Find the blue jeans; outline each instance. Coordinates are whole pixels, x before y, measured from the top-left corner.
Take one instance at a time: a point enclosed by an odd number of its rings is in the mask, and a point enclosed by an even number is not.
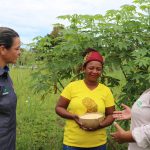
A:
[[[90,148],[86,148],[74,147],[71,146],[63,145],[63,150],[106,150],[106,144],[96,147]]]

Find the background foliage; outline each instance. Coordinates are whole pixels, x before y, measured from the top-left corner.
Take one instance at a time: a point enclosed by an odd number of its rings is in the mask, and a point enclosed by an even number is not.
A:
[[[56,94],[62,90],[66,84],[73,80],[80,79],[83,77],[82,72],[80,72],[83,58],[82,54],[86,48],[91,47],[99,50],[101,54],[105,56],[105,66],[101,82],[112,88],[116,101],[116,108],[120,110],[120,103],[124,103],[131,106],[141,93],[150,86],[150,34],[150,4],[149,0],[134,0],[133,5],[124,5],[118,10],[108,10],[105,15],[98,14],[94,15],[81,15],[77,14],[71,15],[59,16],[60,19],[67,20],[68,24],[67,26],[60,24],[55,24],[52,32],[43,37],[36,37],[33,43],[30,44],[31,51],[35,59],[37,68],[34,72],[33,76],[34,82],[32,88],[29,93],[34,91],[34,96],[31,101],[37,102],[30,105],[31,110],[28,112],[26,103],[23,106],[19,114],[20,118],[23,122],[28,124],[22,124],[22,122],[18,121],[18,135],[21,136],[18,140],[18,149],[22,148],[20,144],[24,140],[28,141],[27,145],[33,144],[33,149],[46,149],[51,145],[56,144],[56,146],[50,149],[58,150],[61,149],[62,136],[63,130],[62,131],[63,122],[58,116],[58,123],[54,111],[55,100],[53,102],[54,96],[51,100],[52,92]],[[118,145],[111,140],[110,136],[108,136],[108,149],[113,150],[122,150],[126,149],[127,145]],[[126,129],[129,129],[129,122],[124,121],[119,123]],[[55,140],[54,133],[60,137],[59,144]],[[21,111],[27,111],[27,116],[21,116]],[[108,129],[108,134],[114,130],[111,125]],[[20,133],[24,130],[23,127],[29,127],[26,133]],[[52,129],[49,125],[51,121],[55,124]],[[27,132],[31,133],[32,137],[27,137]],[[49,143],[50,139],[54,139],[54,143]],[[48,106],[53,106],[50,112]],[[21,58],[22,62],[26,58]],[[47,97],[51,101],[47,102]],[[41,134],[38,134],[40,130]]]
[[[119,80],[117,78],[113,78],[110,73],[109,77],[107,73],[118,70],[121,70],[123,74],[126,81],[121,90],[120,94],[118,98],[121,102],[133,104],[136,99],[143,91],[149,87],[150,83],[150,75],[149,77],[150,68],[149,64],[150,60],[150,41],[149,43],[150,35],[150,5],[149,1],[145,0],[135,0],[134,3],[136,5],[125,5],[121,6],[120,10],[108,10],[104,16],[99,14],[91,16],[92,15],[76,15],[78,14],[71,15],[59,16],[60,19],[68,20],[69,25],[65,27],[64,25],[59,24],[55,24],[53,32],[43,38],[37,37],[32,45],[32,49],[37,55],[37,59],[41,68],[35,75],[37,79],[39,84],[37,85],[36,90],[44,89],[44,91],[50,91],[54,88],[56,93],[58,89],[60,92],[63,87],[62,81],[68,79],[72,80],[76,78],[82,78],[81,74],[79,71],[83,59],[82,54],[86,48],[90,47],[94,48],[98,50],[104,55],[106,60],[105,65],[105,71],[101,81],[111,87],[115,87],[119,84]]]

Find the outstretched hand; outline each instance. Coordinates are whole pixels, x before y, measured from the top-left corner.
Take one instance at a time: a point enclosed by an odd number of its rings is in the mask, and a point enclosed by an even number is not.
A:
[[[118,120],[127,120],[131,118],[131,111],[130,107],[126,106],[128,105],[122,104],[120,105],[125,109],[121,111],[114,111],[113,114],[113,118],[114,118]]]
[[[122,128],[121,127],[118,123],[114,122],[114,125],[117,131],[115,132],[110,134],[115,141],[119,143],[121,143],[125,142],[124,138],[126,133],[126,131]]]

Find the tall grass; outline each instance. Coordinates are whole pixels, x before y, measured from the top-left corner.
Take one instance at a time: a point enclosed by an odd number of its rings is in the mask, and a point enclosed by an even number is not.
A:
[[[61,150],[62,144],[63,129],[64,123],[63,119],[62,119],[55,114],[55,110],[54,110],[56,102],[58,98],[58,95],[55,95],[51,93],[45,97],[45,100],[41,100],[40,97],[40,93],[33,93],[35,92],[31,89],[32,83],[35,81],[32,81],[31,74],[33,70],[27,69],[20,69],[15,68],[11,69],[11,76],[13,80],[15,90],[17,94],[18,99],[17,108],[17,150]]]

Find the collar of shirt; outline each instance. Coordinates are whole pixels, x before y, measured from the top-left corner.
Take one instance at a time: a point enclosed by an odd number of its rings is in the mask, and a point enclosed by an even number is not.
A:
[[[6,66],[3,68],[0,67],[0,76],[4,76],[3,75],[5,76],[6,74],[6,77],[9,71],[9,67],[7,66]]]

